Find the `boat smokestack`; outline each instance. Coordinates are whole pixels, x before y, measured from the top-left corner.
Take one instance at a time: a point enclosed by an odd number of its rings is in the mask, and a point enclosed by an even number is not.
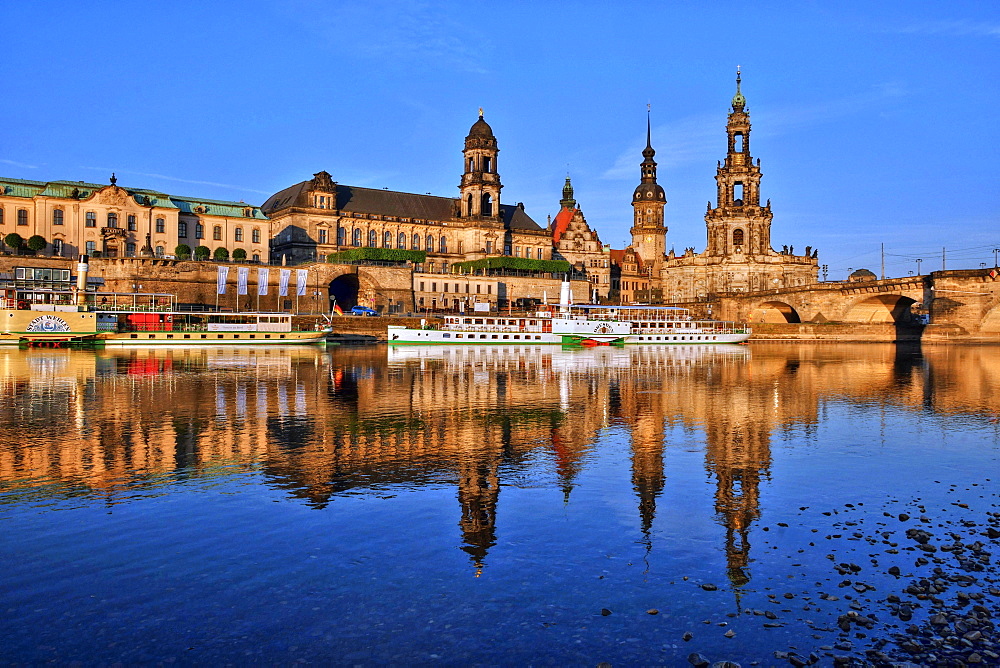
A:
[[[77,265],[77,293],[76,297],[77,305],[85,304],[85,296],[89,270],[89,256],[86,254],[82,254]]]
[[[572,303],[572,299],[571,286],[569,281],[565,280],[561,283],[560,294],[560,298],[559,303],[562,311],[566,311]]]

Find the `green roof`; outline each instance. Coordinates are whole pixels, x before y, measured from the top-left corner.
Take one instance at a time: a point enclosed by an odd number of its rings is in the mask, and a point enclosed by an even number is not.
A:
[[[260,220],[268,220],[258,205],[230,201],[174,196],[162,192],[147,189],[122,187],[138,205],[176,209],[186,213],[196,213],[196,209],[203,207],[207,214],[230,217],[249,218]],[[80,181],[55,181],[47,182],[0,177],[0,194],[15,197],[33,198],[37,196],[67,199],[86,199],[96,191],[108,187],[108,184],[99,184]],[[246,210],[250,210],[250,215],[246,215]]]

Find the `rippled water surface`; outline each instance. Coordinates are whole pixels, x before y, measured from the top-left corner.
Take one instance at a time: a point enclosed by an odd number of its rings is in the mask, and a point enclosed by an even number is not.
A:
[[[972,573],[994,607],[987,585],[997,577],[996,558],[973,568],[951,552],[925,552],[904,532],[915,527],[980,543],[983,553],[999,545],[986,531],[996,525],[1000,396],[1000,349],[985,347],[898,348],[879,345],[751,345],[568,350],[549,347],[369,347],[93,352],[52,350],[0,351],[0,663],[192,663],[483,664],[636,665],[685,663],[691,651],[715,660],[774,663],[773,651],[864,658],[867,648],[894,649],[908,624],[925,624],[933,606],[926,600],[904,622],[885,600],[936,567]],[[843,631],[836,620],[850,610],[876,618],[874,626]]]

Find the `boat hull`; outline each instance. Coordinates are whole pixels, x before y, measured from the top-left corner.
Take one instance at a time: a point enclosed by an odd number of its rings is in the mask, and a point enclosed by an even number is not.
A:
[[[604,336],[596,334],[576,334],[521,332],[494,332],[422,329],[391,326],[388,330],[388,343],[400,345],[426,344],[473,345],[522,345],[526,344],[567,345],[589,345],[584,341],[593,341],[600,345],[640,344],[645,345],[702,345],[743,343],[751,337],[749,332],[703,332],[631,334],[623,336]]]

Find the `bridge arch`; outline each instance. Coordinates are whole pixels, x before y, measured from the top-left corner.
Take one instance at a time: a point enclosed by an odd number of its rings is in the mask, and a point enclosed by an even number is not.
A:
[[[910,311],[911,307],[917,302],[912,298],[896,294],[884,294],[867,297],[853,304],[845,313],[843,320],[847,322],[874,323],[895,323],[906,322],[912,318]]]
[[[983,332],[1000,332],[1000,305],[998,305],[989,310],[983,318],[980,330]]]
[[[773,300],[762,303],[752,310],[750,317],[750,322],[769,323],[800,323],[801,319],[797,311],[789,303]]]

